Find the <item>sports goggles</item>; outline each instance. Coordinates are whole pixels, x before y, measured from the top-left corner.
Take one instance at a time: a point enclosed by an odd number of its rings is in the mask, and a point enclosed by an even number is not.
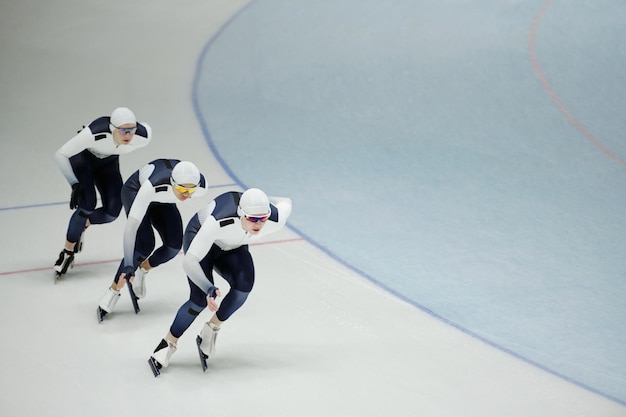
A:
[[[128,134],[133,133],[136,131],[137,127],[125,128],[120,127],[113,125],[116,129],[117,129],[123,134]]]
[[[269,217],[269,215],[261,216],[249,216],[247,215],[245,216],[247,220],[254,223],[261,222],[265,222]]]
[[[181,193],[187,193],[192,194],[196,191],[198,186],[196,185],[195,185],[191,187],[186,187],[182,185],[178,184],[172,180],[172,184],[175,189]]]

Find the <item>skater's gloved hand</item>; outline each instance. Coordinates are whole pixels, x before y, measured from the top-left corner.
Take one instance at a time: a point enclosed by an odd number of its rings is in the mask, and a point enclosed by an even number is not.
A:
[[[220,291],[217,287],[213,286],[214,287],[210,288],[206,297],[208,303],[208,307],[210,311],[214,312],[217,311],[218,307],[219,307],[216,301],[216,297],[221,297],[221,293]]]
[[[134,276],[136,269],[134,266],[125,266],[123,270],[124,277],[126,280],[130,280]]]
[[[84,196],[84,190],[80,183],[76,183],[72,185],[72,189],[70,201],[69,206],[70,204],[70,209],[76,209],[78,206],[79,200],[81,200]]]

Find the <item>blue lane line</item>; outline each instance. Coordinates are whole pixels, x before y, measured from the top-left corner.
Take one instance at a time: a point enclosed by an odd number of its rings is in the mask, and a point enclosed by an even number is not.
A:
[[[18,206],[0,207],[0,211],[5,211],[27,209],[41,207],[55,206],[62,205],[69,205],[69,200],[66,201],[56,202],[33,204]],[[239,186],[239,184],[233,183],[224,183],[226,184],[212,185],[207,186],[208,189],[212,189],[230,187]]]
[[[18,210],[22,209],[26,209],[40,207],[53,206],[60,205],[69,204],[69,201],[65,201],[61,202],[44,203],[38,204],[33,204],[21,206],[4,207],[0,207],[0,211]]]

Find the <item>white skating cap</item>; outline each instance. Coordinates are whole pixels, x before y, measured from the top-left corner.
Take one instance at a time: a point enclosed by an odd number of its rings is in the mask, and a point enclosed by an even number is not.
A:
[[[240,199],[238,210],[238,214],[241,216],[246,215],[259,215],[261,216],[270,214],[270,206],[268,197],[264,192],[256,188],[250,188],[243,193]]]
[[[131,124],[136,125],[136,118],[134,113],[129,109],[125,107],[118,107],[112,112],[111,117],[111,124],[116,127],[118,127],[127,124]]]
[[[200,181],[200,173],[198,169],[192,162],[186,161],[181,161],[175,165],[172,171],[171,177],[174,182],[179,185],[187,184],[191,184],[198,185]]]

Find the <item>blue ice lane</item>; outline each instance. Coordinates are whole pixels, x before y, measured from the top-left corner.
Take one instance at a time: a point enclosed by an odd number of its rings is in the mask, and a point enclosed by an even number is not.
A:
[[[253,3],[211,41],[199,65],[195,104],[219,158],[244,186],[259,186],[271,194],[292,196],[295,205],[291,224],[321,247],[395,293],[459,327],[570,380],[619,401],[626,402],[626,372],[624,312],[626,258],[622,256],[626,223],[623,212],[626,169],[608,158],[562,115],[537,77],[530,58],[528,33],[544,1],[426,2],[405,0],[362,2],[352,0],[303,2],[260,0]],[[564,23],[550,13],[567,13],[570,26],[583,27],[596,13],[605,18],[607,6],[573,1],[547,12],[537,32],[537,54],[551,80],[564,71],[558,53],[578,45],[577,31],[560,38]],[[580,105],[577,89],[593,90],[621,80],[615,69],[603,71],[611,80],[580,74],[574,86],[564,78],[554,85],[568,104]],[[618,98],[575,109],[591,126]],[[615,26],[596,42],[618,46],[624,38]],[[613,13],[623,13],[625,4],[611,4]]]

